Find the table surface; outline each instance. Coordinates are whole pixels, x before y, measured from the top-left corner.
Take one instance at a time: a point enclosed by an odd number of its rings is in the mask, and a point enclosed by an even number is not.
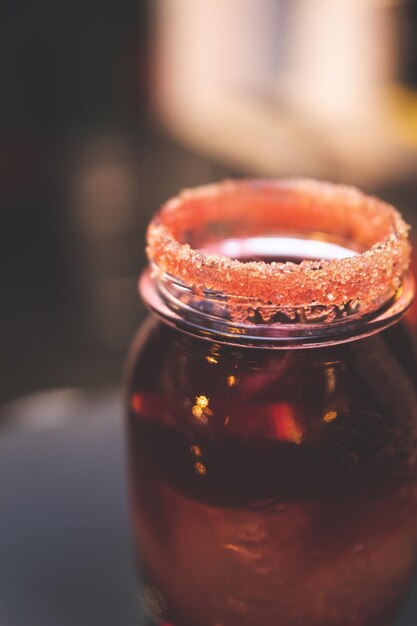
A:
[[[129,532],[124,435],[121,402],[118,392],[86,393],[76,390],[64,390],[35,395],[4,408],[0,421],[3,425],[0,435],[0,624],[6,626],[142,626],[145,621],[140,605]],[[415,626],[417,619],[417,584],[402,613],[395,626]]]

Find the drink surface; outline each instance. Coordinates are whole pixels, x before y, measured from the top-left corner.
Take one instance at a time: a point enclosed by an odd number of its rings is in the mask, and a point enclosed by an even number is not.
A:
[[[156,621],[167,621],[177,626],[384,626],[390,623],[407,589],[417,545],[417,497],[416,474],[417,432],[417,368],[412,345],[402,322],[379,333],[342,344],[328,344],[318,348],[268,349],[228,345],[189,335],[153,320],[140,332],[133,350],[129,375],[129,403],[128,430],[134,532],[139,559],[146,573],[145,604]]]

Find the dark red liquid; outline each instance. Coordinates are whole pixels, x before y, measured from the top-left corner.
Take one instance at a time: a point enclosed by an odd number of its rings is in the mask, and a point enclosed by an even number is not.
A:
[[[138,555],[146,576],[145,604],[155,619],[179,626],[386,626],[391,623],[411,577],[417,541],[417,501],[416,468],[417,440],[417,367],[410,340],[402,323],[367,338],[313,349],[259,349],[229,346],[192,337],[159,322],[149,323],[137,340],[130,369],[128,430],[135,539]]]

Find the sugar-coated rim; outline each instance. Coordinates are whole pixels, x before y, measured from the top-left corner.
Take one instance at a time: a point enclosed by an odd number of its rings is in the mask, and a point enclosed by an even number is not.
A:
[[[147,233],[147,254],[156,272],[173,277],[196,292],[218,292],[235,300],[249,299],[261,304],[283,308],[328,307],[343,307],[353,302],[364,312],[393,296],[401,287],[401,281],[410,261],[409,227],[394,207],[355,188],[311,180],[289,180],[250,180],[228,181],[184,191],[163,205],[151,221]],[[361,253],[346,258],[327,260],[303,261],[299,264],[288,262],[240,261],[192,247],[187,240],[198,240],[198,235],[209,225],[223,222],[248,234],[255,228],[257,234],[267,234],[269,230],[300,231],[309,236],[316,231],[345,240]]]

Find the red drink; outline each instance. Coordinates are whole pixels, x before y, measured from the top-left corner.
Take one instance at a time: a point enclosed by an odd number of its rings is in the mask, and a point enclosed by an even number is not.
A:
[[[321,324],[288,324],[288,310],[276,312],[262,330],[274,328],[277,334],[248,339],[237,332],[234,340],[207,324],[207,335],[194,318],[179,329],[172,320],[148,322],[134,345],[129,372],[129,437],[132,503],[135,542],[146,579],[145,606],[156,621],[181,626],[387,626],[393,618],[407,590],[415,559],[417,539],[417,362],[403,321],[392,325],[394,312],[405,308],[410,289],[405,280],[402,293],[381,313],[356,321],[332,321],[317,335],[312,332]],[[235,241],[236,257],[264,258],[269,241]],[[201,296],[190,308],[206,318],[218,318],[218,305]],[[322,244],[319,258],[347,253]],[[154,307],[155,294],[149,295],[150,282],[145,278],[144,295]],[[250,325],[264,326],[253,310]],[[307,256],[311,256],[311,245],[304,242]]]

